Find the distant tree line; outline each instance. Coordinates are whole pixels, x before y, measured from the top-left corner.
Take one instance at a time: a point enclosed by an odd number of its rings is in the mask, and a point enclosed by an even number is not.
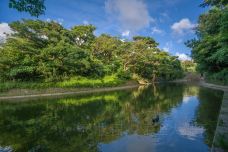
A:
[[[169,80],[181,77],[183,73],[180,62],[175,56],[172,56],[158,48],[158,44],[152,37],[143,37],[139,36],[133,37],[133,41],[123,41],[117,37],[113,37],[107,34],[103,34],[97,37],[93,33],[96,28],[92,25],[81,25],[75,26],[70,29],[66,29],[60,24],[53,21],[48,22],[39,20],[23,20],[19,21],[11,22],[10,26],[14,33],[8,37],[5,43],[1,44],[0,51],[0,77],[2,81],[38,81],[58,81],[75,76],[98,78],[102,78],[106,75],[110,75],[114,74],[121,78],[128,79],[135,75],[139,77],[150,81],[161,80]]]

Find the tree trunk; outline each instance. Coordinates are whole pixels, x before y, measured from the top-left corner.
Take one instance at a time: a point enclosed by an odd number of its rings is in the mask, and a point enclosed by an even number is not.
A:
[[[152,83],[154,83],[156,79],[156,76],[153,72],[152,77]]]

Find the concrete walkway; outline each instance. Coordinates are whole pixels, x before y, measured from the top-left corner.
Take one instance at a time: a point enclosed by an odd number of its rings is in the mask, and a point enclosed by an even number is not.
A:
[[[65,95],[70,95],[85,94],[92,93],[103,92],[116,91],[120,90],[131,89],[139,87],[139,85],[129,85],[127,86],[112,87],[100,88],[93,88],[85,90],[78,91],[78,90],[66,92],[52,93],[36,94],[30,95],[8,96],[0,96],[0,102],[6,100],[24,99],[38,98],[41,97],[57,97]]]
[[[213,84],[207,83],[203,81],[202,81],[198,83],[200,84],[198,85],[205,87],[214,89],[221,90],[225,92],[228,92],[228,86],[224,86]]]
[[[228,86],[223,86],[212,84],[207,83],[203,82],[200,82],[200,86],[206,87],[210,88],[224,91],[224,93],[221,107],[216,129],[211,150],[211,152],[227,152],[228,150],[228,149],[224,149],[224,145],[228,146]]]
[[[228,146],[228,91],[225,91],[223,97],[223,99],[221,107],[219,116],[218,121],[214,138],[212,147],[211,152],[223,152],[228,151],[228,149],[224,149],[220,148],[225,146],[224,145]]]

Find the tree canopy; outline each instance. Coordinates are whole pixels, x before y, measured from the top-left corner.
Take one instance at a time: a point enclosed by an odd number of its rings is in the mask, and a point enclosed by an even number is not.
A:
[[[187,44],[192,50],[192,56],[196,63],[198,63],[197,69],[202,73],[205,73],[207,79],[212,80],[219,81],[224,83],[228,83],[228,8],[227,1],[219,0],[217,1],[205,1],[205,5],[206,4],[213,6],[207,13],[203,14],[199,17],[198,24],[198,28],[197,26],[196,33],[198,38],[188,41]]]
[[[118,75],[119,78],[129,78],[134,74],[149,81],[174,79],[180,77],[182,74],[182,70],[180,62],[176,57],[171,56],[167,53],[162,51],[158,48],[158,43],[153,38],[147,37],[137,36],[133,38],[133,41],[122,41],[118,38],[106,34],[102,34],[96,37],[94,34],[95,27],[92,25],[77,25],[70,29],[66,29],[60,24],[53,21],[48,22],[39,20],[22,20],[20,21],[12,22],[10,25],[11,29],[14,31],[12,35],[8,37],[6,42],[1,45],[0,52],[0,73],[1,79],[5,81],[12,80],[24,81],[28,80],[51,81],[56,81],[70,78],[74,76],[91,77],[101,78],[106,75]]]
[[[200,5],[204,7],[207,6],[215,6],[222,7],[228,4],[228,1],[226,0],[204,0],[204,2]]]
[[[38,16],[43,14],[46,12],[44,12],[46,8],[44,5],[44,0],[9,0],[9,7],[17,10],[20,12],[27,12],[32,16],[38,17]]]

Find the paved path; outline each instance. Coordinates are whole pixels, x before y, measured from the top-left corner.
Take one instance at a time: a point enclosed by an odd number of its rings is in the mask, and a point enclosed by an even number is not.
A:
[[[23,99],[27,99],[41,97],[48,97],[53,96],[57,97],[58,96],[80,94],[92,93],[101,92],[105,92],[121,90],[130,89],[135,88],[140,86],[138,85],[130,85],[128,86],[114,87],[104,88],[88,89],[89,90],[77,91],[66,92],[56,93],[39,94],[29,95],[13,96],[4,96],[0,97],[0,101],[6,100]]]
[[[220,90],[227,92],[228,92],[228,86],[224,86],[213,84],[207,83],[203,81],[199,83],[200,85],[201,86],[210,88]]]
[[[224,145],[228,146],[228,91],[226,91],[228,90],[224,91],[223,99],[222,103],[218,120],[216,129],[212,147],[211,152],[223,152],[228,151],[228,149],[225,150],[220,147],[225,147],[222,145],[226,144]]]

